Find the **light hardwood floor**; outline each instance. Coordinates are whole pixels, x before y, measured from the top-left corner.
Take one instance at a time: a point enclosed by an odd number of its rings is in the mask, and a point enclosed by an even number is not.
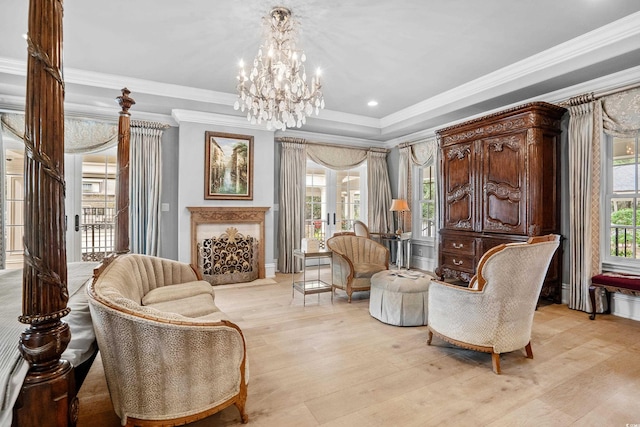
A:
[[[292,294],[290,275],[278,275],[278,284],[220,289],[216,291],[216,303],[245,333],[250,363],[250,378],[247,405],[250,426],[430,426],[434,425],[549,426],[621,426],[640,423],[640,322],[603,314],[591,322],[586,313],[570,310],[564,305],[540,306],[535,315],[532,340],[534,360],[526,359],[523,352],[518,351],[501,356],[502,376],[492,373],[490,355],[456,348],[434,338],[432,347],[426,345],[427,327],[397,327],[383,324],[368,314],[368,293],[354,294],[353,302],[348,304],[344,293],[338,291],[332,305],[329,294],[307,296],[307,306],[303,307],[301,293]],[[120,426],[112,408],[99,356],[79,392],[80,406],[79,427]],[[233,407],[191,425],[197,427],[241,425],[237,409]]]

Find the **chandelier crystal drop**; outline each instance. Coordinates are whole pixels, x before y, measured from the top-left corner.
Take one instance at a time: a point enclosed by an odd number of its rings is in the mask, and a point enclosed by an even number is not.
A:
[[[241,60],[237,86],[238,98],[233,106],[235,110],[247,111],[247,120],[253,124],[261,124],[265,122],[268,130],[274,129],[283,131],[287,128],[301,127],[312,113],[319,114],[319,110],[325,107],[320,79],[320,69],[311,79],[311,85],[307,85],[307,77],[304,65],[307,57],[302,50],[296,49],[297,23],[292,19],[290,10],[282,7],[276,7],[263,19],[267,35],[254,60],[249,74],[246,73],[243,62]]]

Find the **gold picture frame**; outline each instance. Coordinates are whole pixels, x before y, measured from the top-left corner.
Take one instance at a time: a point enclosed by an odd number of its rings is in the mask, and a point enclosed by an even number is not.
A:
[[[204,199],[209,200],[253,200],[253,136],[205,131],[205,160]]]

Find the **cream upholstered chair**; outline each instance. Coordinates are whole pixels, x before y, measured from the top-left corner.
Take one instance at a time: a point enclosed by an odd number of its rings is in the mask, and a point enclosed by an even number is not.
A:
[[[242,422],[246,423],[248,419],[245,409],[248,379],[248,366],[244,337],[239,327],[228,320],[228,316],[215,306],[212,286],[208,282],[200,280],[195,270],[185,263],[143,255],[130,254],[119,256],[102,268],[87,289],[89,305],[110,395],[115,411],[121,419],[122,425],[143,425],[166,426],[182,425],[206,417],[231,405],[238,406]]]
[[[357,220],[353,222],[353,229],[356,236],[367,237],[365,238],[370,238],[370,235],[369,230],[366,224],[361,221]]]
[[[346,291],[350,303],[353,292],[370,290],[370,279],[375,273],[389,269],[389,252],[386,247],[368,238],[354,235],[338,235],[327,240],[327,246],[332,252],[332,293],[338,288]]]
[[[533,318],[542,285],[552,258],[559,245],[559,236],[555,235],[530,238],[528,242],[501,245],[491,249],[485,253],[478,264],[477,273],[472,279],[468,288],[433,280],[430,285],[428,307],[428,344],[431,344],[433,335],[458,346],[478,351],[491,353],[494,373],[500,374],[500,354],[524,348],[528,358],[533,358],[530,341]]]

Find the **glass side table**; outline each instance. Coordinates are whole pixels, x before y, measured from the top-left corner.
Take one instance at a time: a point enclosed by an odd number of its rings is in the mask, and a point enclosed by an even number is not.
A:
[[[321,263],[323,259],[329,259],[329,268],[331,272],[331,264],[332,252],[328,250],[323,250],[316,252],[304,252],[299,249],[294,249],[293,254],[293,258],[302,260],[302,280],[295,281],[296,272],[292,273],[292,299],[296,290],[303,294],[303,306],[306,306],[306,294],[318,294],[318,302],[320,297],[319,293],[331,292],[332,288],[332,284],[324,281],[320,279],[320,273]],[[314,265],[309,267],[316,267],[316,275],[308,278],[306,260],[315,260],[318,262]],[[330,296],[333,304],[333,292]]]

